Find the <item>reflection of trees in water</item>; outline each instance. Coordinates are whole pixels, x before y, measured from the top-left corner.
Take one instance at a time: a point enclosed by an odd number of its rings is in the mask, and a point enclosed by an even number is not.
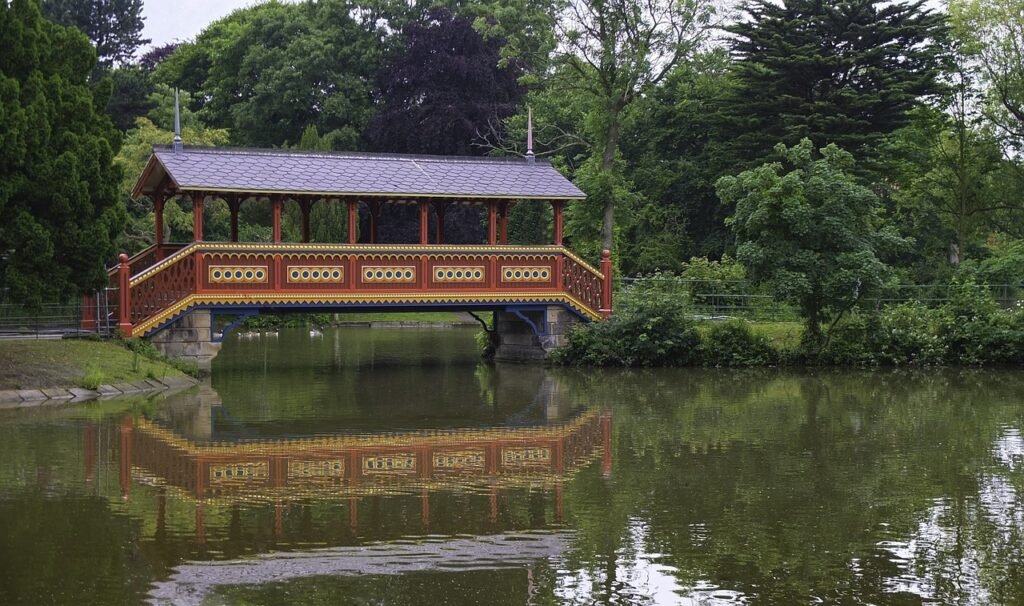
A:
[[[735,590],[769,603],[805,603],[810,596],[891,602],[894,580],[908,574],[906,564],[882,547],[886,541],[909,542],[935,517],[942,540],[915,542],[930,547],[913,558],[919,587],[933,587],[938,600],[981,604],[986,591],[1010,601],[1024,597],[1020,571],[1023,527],[1019,522],[1023,492],[999,490],[986,508],[979,506],[997,479],[1000,486],[1012,485],[1019,473],[992,466],[992,449],[1009,425],[1021,426],[1020,395],[1024,390],[1024,374],[974,371],[938,372],[777,373],[770,371],[679,371],[571,376],[577,395],[611,407],[616,421],[614,490],[577,478],[568,497],[583,533],[573,564],[605,578],[613,573],[604,554],[633,549],[629,529],[639,521],[650,533],[645,550],[666,555],[682,585],[693,587],[703,583]],[[941,515],[935,516],[936,502],[943,503]],[[993,541],[997,529],[1008,538]]]

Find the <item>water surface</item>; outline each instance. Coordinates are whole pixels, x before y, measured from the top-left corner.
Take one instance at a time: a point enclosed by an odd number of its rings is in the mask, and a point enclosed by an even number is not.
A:
[[[340,329],[313,338],[305,331],[282,331],[278,336],[230,340],[216,360],[210,384],[165,398],[0,412],[0,604],[422,604],[1024,604],[1024,371],[812,372],[694,370],[573,372],[478,364],[472,330]]]

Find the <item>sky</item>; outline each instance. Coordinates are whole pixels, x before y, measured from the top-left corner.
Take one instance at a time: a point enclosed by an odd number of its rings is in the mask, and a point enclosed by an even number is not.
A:
[[[213,21],[230,13],[236,9],[258,4],[259,0],[144,0],[143,11],[145,22],[143,37],[151,39],[154,46],[158,46],[178,40],[184,41],[192,38]]]

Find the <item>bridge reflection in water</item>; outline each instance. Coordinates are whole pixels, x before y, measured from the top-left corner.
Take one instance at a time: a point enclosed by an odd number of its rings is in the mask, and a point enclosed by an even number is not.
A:
[[[565,528],[565,484],[584,469],[611,476],[611,417],[607,411],[571,405],[546,373],[531,401],[519,407],[501,404],[503,420],[469,427],[426,421],[432,427],[347,431],[343,421],[327,419],[321,432],[271,434],[262,426],[253,439],[237,420],[230,420],[218,393],[210,386],[171,398],[150,418],[127,416],[118,423],[118,463],[121,500],[130,511],[136,498],[150,503],[138,508],[156,518],[142,521],[160,544],[170,535],[183,539],[183,513],[192,508],[194,516],[188,562],[170,561],[169,579],[154,586],[150,598],[159,603],[201,603],[204,595],[222,585],[256,585],[313,575],[394,574],[413,572],[507,569],[526,570],[522,580],[531,586],[533,563],[561,556],[569,543]],[[96,434],[86,429],[86,472],[96,463]],[[524,385],[505,380],[514,386],[498,395],[521,394]],[[241,555],[258,557],[224,561]]]

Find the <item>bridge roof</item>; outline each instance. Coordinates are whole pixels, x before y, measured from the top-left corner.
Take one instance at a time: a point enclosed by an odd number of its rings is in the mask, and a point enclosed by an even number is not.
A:
[[[154,146],[153,153],[133,191],[133,195],[150,194],[166,186],[181,192],[195,191],[231,193],[379,197],[385,198],[512,199],[583,199],[586,195],[545,160],[538,159],[532,163],[520,158],[483,158],[475,157],[323,152],[197,147],[187,147],[175,152],[171,146]]]

